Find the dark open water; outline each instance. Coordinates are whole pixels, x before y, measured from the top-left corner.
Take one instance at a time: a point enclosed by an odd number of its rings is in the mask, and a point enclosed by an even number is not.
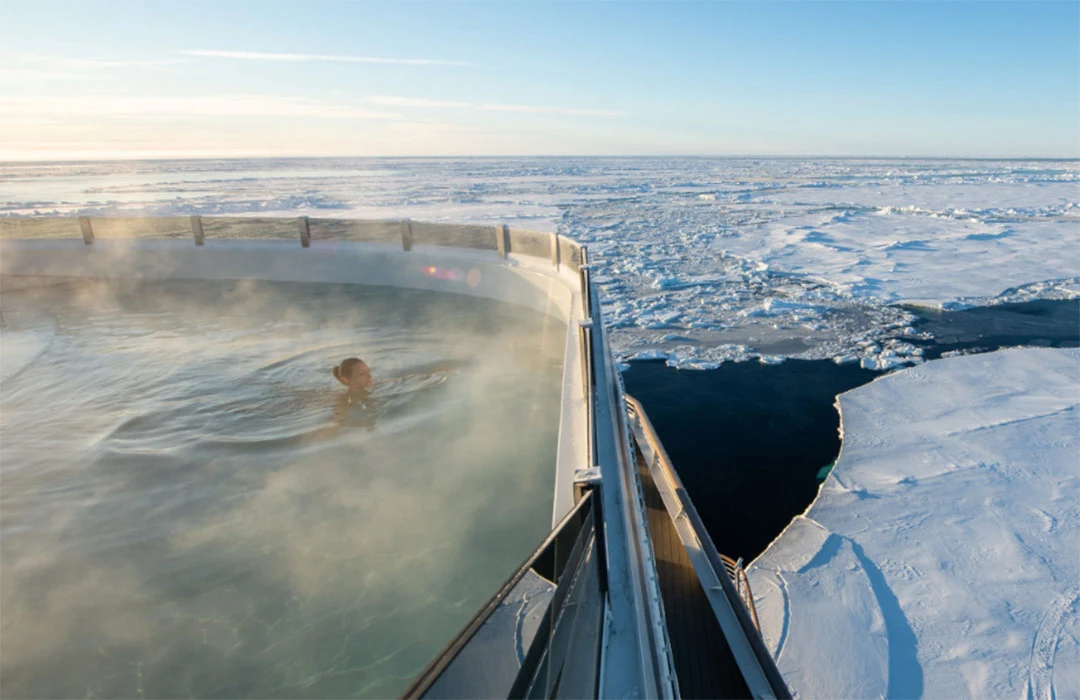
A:
[[[790,361],[773,366],[756,362],[728,363],[713,371],[676,370],[659,361],[633,362],[623,377],[628,392],[643,403],[719,552],[749,561],[761,553],[794,517],[805,510],[816,496],[826,466],[834,462],[840,451],[839,417],[834,405],[836,395],[871,381],[882,374],[853,364],[838,365],[831,361]],[[982,352],[1017,346],[1077,347],[1080,342],[1080,300],[1064,301],[1037,301],[948,312],[923,312],[916,329],[931,332],[937,340],[923,342],[925,357],[933,359],[946,352]]]
[[[937,312],[928,310],[918,310],[921,319],[916,328],[932,334],[936,340],[924,343],[924,356],[934,360],[943,353],[952,351],[987,352],[1005,347],[1028,346],[1051,347],[1076,347],[1080,333],[1080,300],[1057,301],[1049,300],[1036,300],[1028,302],[1004,304],[992,307],[979,307],[958,311]]]

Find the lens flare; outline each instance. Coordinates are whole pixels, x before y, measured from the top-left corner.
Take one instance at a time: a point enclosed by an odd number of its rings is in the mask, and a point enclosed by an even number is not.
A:
[[[424,275],[435,279],[456,282],[460,282],[466,280],[466,275],[464,271],[458,268],[448,269],[435,266],[426,266],[419,269]]]

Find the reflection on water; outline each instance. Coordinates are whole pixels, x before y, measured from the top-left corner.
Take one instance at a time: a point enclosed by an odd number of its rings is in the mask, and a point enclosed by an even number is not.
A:
[[[473,614],[549,530],[559,401],[559,358],[565,331],[537,314],[480,300],[413,292],[314,285],[191,282],[122,287],[97,283],[5,292],[0,351],[19,365],[5,369],[0,397],[0,607],[0,694],[6,697],[381,697],[395,695]],[[342,392],[329,370],[349,355],[368,360],[377,383],[371,416],[338,411]]]

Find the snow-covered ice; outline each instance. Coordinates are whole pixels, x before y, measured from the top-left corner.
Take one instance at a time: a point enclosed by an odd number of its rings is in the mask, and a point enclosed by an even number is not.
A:
[[[518,158],[510,159],[294,159],[55,164],[0,164],[0,215],[67,214],[179,214],[395,218],[509,225],[564,234],[589,244],[613,346],[620,358],[661,357],[680,367],[714,367],[719,361],[765,358],[831,358],[884,368],[920,361],[906,332],[914,317],[894,302],[913,301],[940,307],[995,303],[1012,298],[1072,298],[1080,294],[1080,162],[1073,160],[1019,161],[664,158]]]
[[[844,439],[841,454],[812,506],[792,523],[748,569],[766,642],[793,691],[801,698],[935,697],[1022,697],[1039,700],[1080,696],[1080,352],[1074,349],[1017,349],[934,361],[887,375],[839,397]]]
[[[821,277],[855,295],[885,301],[930,301],[933,305],[956,300],[994,297],[1006,289],[1036,281],[1033,273],[1047,279],[1065,279],[1076,275],[1078,261],[1076,249],[1080,226],[1056,221],[1019,220],[994,221],[891,210],[858,211],[844,210],[778,219],[715,244],[724,250],[796,273]]]

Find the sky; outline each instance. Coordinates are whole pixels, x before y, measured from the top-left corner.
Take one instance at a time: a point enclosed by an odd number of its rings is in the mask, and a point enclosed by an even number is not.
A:
[[[430,2],[130,1],[0,0],[0,160],[66,160],[108,158],[270,156],[717,155],[984,157],[1080,157],[1080,2],[1069,1],[863,2]]]

